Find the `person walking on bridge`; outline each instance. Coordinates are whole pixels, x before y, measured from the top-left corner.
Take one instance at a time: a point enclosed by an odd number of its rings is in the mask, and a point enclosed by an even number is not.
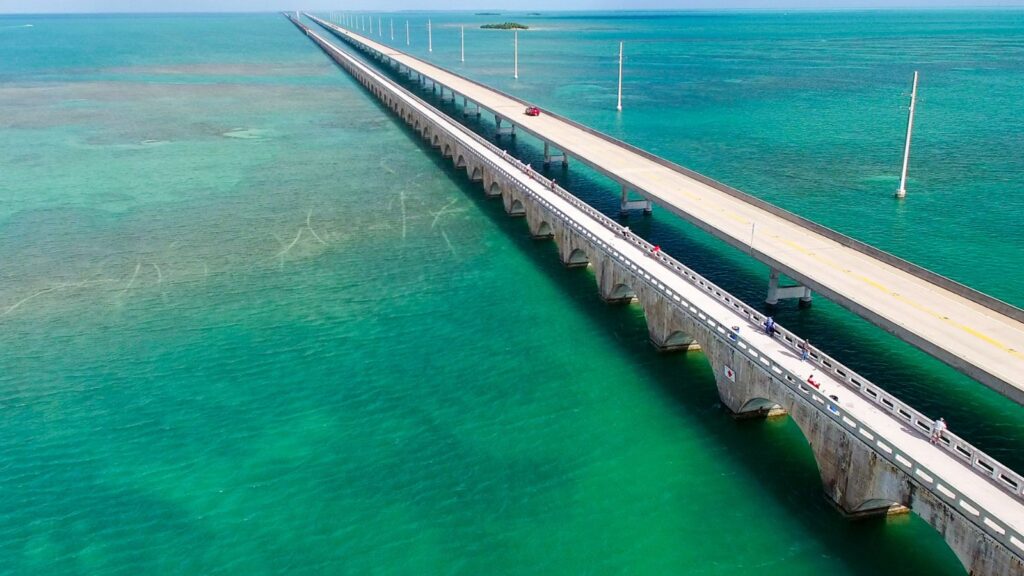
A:
[[[800,343],[798,347],[801,352],[801,361],[806,361],[809,356],[809,352],[810,344],[807,338]]]
[[[931,431],[930,440],[931,443],[934,444],[938,443],[941,438],[943,432],[947,429],[947,425],[943,418],[941,417],[933,422]]]

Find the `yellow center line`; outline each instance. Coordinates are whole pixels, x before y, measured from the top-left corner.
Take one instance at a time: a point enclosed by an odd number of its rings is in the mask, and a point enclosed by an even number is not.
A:
[[[853,272],[830,259],[819,255],[812,251],[786,238],[779,238],[780,241],[796,250],[812,257],[830,267],[855,278],[921,311],[950,324],[960,330],[1015,356],[1024,357],[1024,353],[1014,350],[1002,342],[961,323],[957,322],[917,301],[892,291],[884,285],[862,274]]]

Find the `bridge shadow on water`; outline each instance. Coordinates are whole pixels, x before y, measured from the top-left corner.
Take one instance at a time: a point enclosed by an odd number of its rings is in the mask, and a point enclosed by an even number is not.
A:
[[[458,169],[410,128],[382,107],[440,170],[444,172],[479,212],[487,217],[535,267],[563,290],[567,299],[592,326],[591,337],[606,340],[643,374],[642,382],[622,382],[623,386],[648,386],[669,405],[682,421],[699,427],[719,444],[714,452],[725,457],[751,478],[756,478],[763,491],[755,498],[771,498],[775,507],[785,509],[791,520],[796,519],[849,573],[872,574],[889,573],[894,565],[904,574],[959,575],[966,573],[938,533],[914,515],[884,519],[852,521],[843,518],[824,495],[812,452],[798,427],[786,417],[768,420],[736,421],[720,405],[711,368],[702,352],[660,354],[650,345],[643,310],[637,305],[607,305],[600,299],[591,269],[566,269],[560,262],[554,241],[531,239],[525,219],[508,217],[499,198],[487,198],[480,183],[470,181],[464,169]],[[738,493],[734,498],[741,499],[752,496]]]

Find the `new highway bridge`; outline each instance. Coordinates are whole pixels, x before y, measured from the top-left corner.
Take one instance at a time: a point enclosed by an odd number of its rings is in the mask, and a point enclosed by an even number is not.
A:
[[[809,289],[847,308],[1017,402],[1024,404],[1024,311],[769,204],[546,110],[538,118],[523,115],[526,102],[320,19],[318,23],[406,69],[492,112],[495,116],[620,183],[624,192],[633,191],[771,266],[773,288],[779,272],[799,283],[803,288],[769,292],[769,301],[787,295],[810,299]]]
[[[746,247],[752,222],[757,224],[756,255],[777,270],[842,303],[972,374],[985,373],[987,383],[1019,400],[1024,334],[1016,309],[876,251],[566,119],[549,114],[526,118],[520,101],[313,16],[306,16],[381,64],[336,46],[322,33],[309,28],[296,13],[288,18],[335,62],[474,181],[480,181],[487,196],[500,197],[509,215],[525,217],[532,235],[554,239],[563,263],[592,267],[600,295],[608,301],[637,301],[643,308],[653,344],[663,348],[700,346],[712,366],[722,404],[738,415],[789,414],[810,442],[827,495],[847,514],[862,515],[912,510],[938,531],[972,575],[1024,575],[1024,478],[947,430],[934,445],[928,440],[933,421],[816,348],[801,361],[798,336],[780,327],[774,336],[758,329],[766,317],[534,171],[400,85],[381,69],[386,66],[460,95],[534,135],[729,242]]]

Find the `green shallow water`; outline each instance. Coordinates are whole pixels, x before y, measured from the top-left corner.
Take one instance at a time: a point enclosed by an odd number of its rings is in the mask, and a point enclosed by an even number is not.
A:
[[[649,347],[640,309],[601,305],[588,271],[562,269],[550,244],[531,241],[526,230],[391,117],[279,15],[0,18],[0,108],[0,326],[0,573],[7,574],[509,574],[560,573],[733,574],[740,570],[795,574],[962,573],[959,563],[934,531],[915,517],[848,524],[822,498],[813,459],[798,429],[787,420],[735,423],[719,408],[710,369],[700,354],[658,357]],[[714,80],[689,78],[697,104],[680,106],[671,122],[691,126],[685,138],[657,117],[667,97],[650,88],[647,111],[615,118],[587,96],[588,67],[551,65],[535,85],[503,86],[650,147],[780,203],[844,222],[865,203],[814,198],[814,182],[793,189],[781,172],[799,172],[821,152],[815,140],[790,142],[789,151],[746,141],[739,162],[720,159],[739,106],[751,122],[785,118],[788,111],[738,96],[715,98]],[[1020,409],[833,307],[821,301],[810,312],[783,311],[784,319],[863,371],[956,418],[956,428],[1010,461],[1023,434]],[[638,228],[728,288],[756,302],[762,269],[659,212]],[[544,26],[574,31],[566,62],[619,33],[650,34],[689,23],[687,17],[626,19],[594,16],[545,20]],[[985,263],[949,263],[937,238],[911,226],[907,256],[928,253],[956,278],[1011,276],[989,285],[1012,301],[1022,301],[1011,245]],[[872,240],[897,226],[891,213],[952,219],[959,208],[932,200],[923,192],[900,212],[882,198],[878,222],[854,218],[843,230]],[[735,45],[756,42],[767,24],[747,15],[707,25],[708,42],[729,32]],[[989,254],[1002,229],[965,225],[950,231],[978,254]],[[604,209],[613,206],[600,180],[574,166],[565,181]],[[968,35],[981,47],[1005,32],[981,13]],[[497,83],[501,37],[490,36],[494,58],[469,72]],[[858,193],[884,194],[890,184],[878,183],[850,168],[849,178],[868,178]],[[992,81],[1019,87],[1020,69],[1008,64]],[[1019,180],[1007,179],[1003,206],[1021,202]],[[1014,160],[995,153],[986,162],[1012,172]],[[835,23],[847,35],[863,34],[863,24]],[[537,154],[524,138],[516,150],[526,159]],[[435,15],[441,27],[472,18]],[[1000,208],[974,213],[997,223]],[[788,114],[802,109],[795,86]],[[700,64],[711,72],[724,61],[716,57]],[[650,77],[660,74],[653,47]],[[436,36],[434,58],[446,57]]]

